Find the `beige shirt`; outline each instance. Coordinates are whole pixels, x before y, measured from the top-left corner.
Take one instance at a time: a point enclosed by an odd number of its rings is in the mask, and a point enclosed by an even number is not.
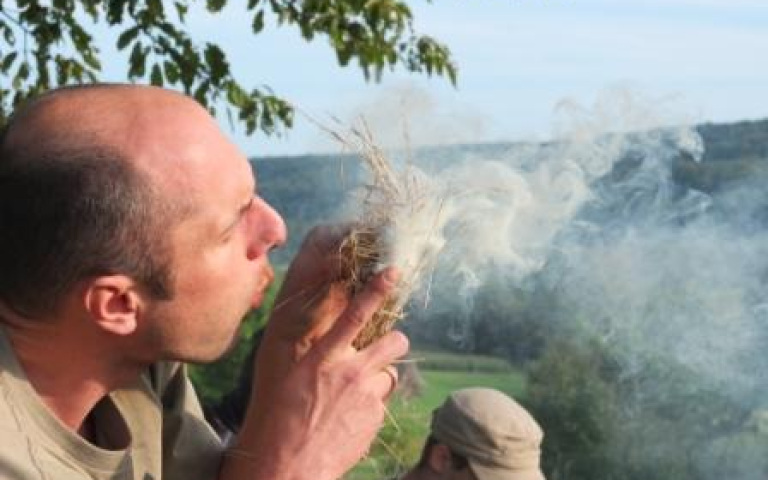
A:
[[[213,480],[216,476],[223,447],[214,431],[204,420],[200,406],[184,367],[176,363],[156,364],[131,388],[115,391],[98,404],[93,413],[94,429],[99,445],[126,444],[117,438],[127,431],[130,436],[128,448],[106,449],[93,445],[63,425],[47,408],[29,383],[6,337],[0,327],[0,480],[77,480],[81,479],[140,480]]]

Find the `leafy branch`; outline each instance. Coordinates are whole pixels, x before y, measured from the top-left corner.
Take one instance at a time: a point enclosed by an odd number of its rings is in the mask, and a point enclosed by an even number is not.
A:
[[[46,2],[28,0],[0,1],[0,123],[23,100],[56,86],[97,82],[101,72],[100,51],[81,19],[119,29],[115,47],[128,53],[127,78],[131,81],[147,81],[152,85],[175,87],[192,96],[215,115],[223,110],[231,121],[236,117],[249,134],[259,130],[267,134],[278,134],[292,125],[294,111],[289,102],[275,95],[269,87],[247,88],[233,74],[226,54],[218,44],[208,42],[196,43],[185,30],[185,22],[190,6],[203,0],[178,0],[171,3],[160,0],[53,0]],[[245,8],[249,15],[252,32],[256,36],[264,29],[268,16],[275,19],[277,26],[292,26],[307,42],[323,36],[335,52],[339,64],[345,67],[355,60],[367,81],[379,81],[385,69],[393,69],[399,65],[412,72],[446,77],[455,85],[457,70],[446,47],[430,37],[417,35],[414,31],[412,13],[403,0],[248,0]],[[228,0],[205,0],[205,7],[210,15],[221,13]]]

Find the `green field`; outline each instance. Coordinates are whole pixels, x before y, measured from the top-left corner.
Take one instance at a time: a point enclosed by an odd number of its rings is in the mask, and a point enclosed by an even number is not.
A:
[[[411,355],[417,360],[423,381],[423,387],[419,395],[412,398],[395,397],[390,404],[390,418],[386,423],[372,449],[369,457],[361,462],[346,478],[352,480],[382,480],[398,475],[415,463],[419,457],[423,443],[428,433],[432,410],[441,404],[449,393],[457,389],[479,386],[495,388],[519,399],[525,395],[525,378],[520,372],[514,369],[504,360],[492,357],[429,352],[416,352]]]

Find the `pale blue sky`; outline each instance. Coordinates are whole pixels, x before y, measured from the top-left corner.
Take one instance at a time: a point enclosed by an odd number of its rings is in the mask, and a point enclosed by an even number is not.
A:
[[[564,97],[588,104],[604,89],[623,84],[652,98],[673,97],[689,117],[697,121],[728,121],[768,117],[768,0],[458,0],[410,1],[418,32],[437,37],[450,47],[460,68],[458,88],[451,87],[447,80],[397,72],[385,74],[381,84],[366,84],[358,68],[338,68],[333,54],[322,38],[308,45],[291,29],[270,29],[258,36],[250,35],[249,20],[232,0],[222,16],[191,14],[188,25],[197,39],[219,42],[229,54],[234,71],[247,86],[267,85],[316,118],[334,115],[345,120],[363,112],[384,143],[407,117],[415,143],[471,142],[544,138],[550,133],[553,107]],[[298,115],[295,129],[282,138],[247,137],[221,121],[223,126],[248,155],[300,154],[338,149],[316,127]],[[117,80],[125,73],[107,62],[107,75]]]

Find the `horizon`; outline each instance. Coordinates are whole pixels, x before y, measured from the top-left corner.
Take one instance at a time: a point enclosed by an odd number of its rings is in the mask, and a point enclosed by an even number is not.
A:
[[[544,140],[511,140],[489,141],[434,144],[419,145],[416,150],[425,150],[429,151],[442,149],[467,148],[486,146],[506,147],[521,144],[542,144],[552,142],[557,142],[559,138],[551,138]],[[334,150],[299,153],[276,154],[262,155],[246,155],[249,162],[254,162],[278,160],[285,160],[300,159],[304,157],[332,157],[335,159],[348,156],[353,158],[357,153],[348,151],[340,151]],[[696,129],[707,126],[732,126],[750,123],[768,123],[768,115],[762,118],[738,120],[726,122],[706,122],[698,123],[691,125]],[[657,128],[674,128],[667,126],[661,125]]]

